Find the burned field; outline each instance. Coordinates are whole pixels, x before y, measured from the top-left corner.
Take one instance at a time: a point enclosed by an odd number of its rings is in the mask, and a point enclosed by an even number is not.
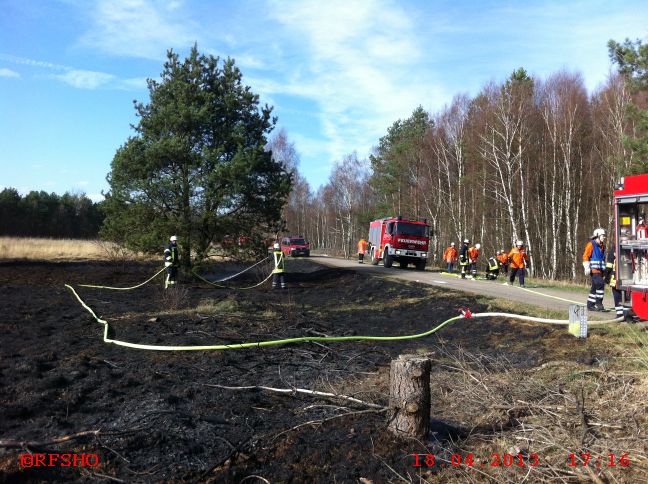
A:
[[[428,337],[414,340],[310,343],[223,351],[157,352],[120,347],[102,342],[103,330],[63,284],[135,285],[155,273],[155,265],[135,264],[125,269],[95,262],[63,263],[1,262],[0,291],[4,309],[1,320],[0,479],[5,482],[69,480],[259,482],[448,482],[456,480],[486,482],[554,481],[635,482],[646,476],[646,370],[639,348],[609,328],[594,330],[587,340],[574,340],[563,327],[491,319],[461,320]],[[270,292],[268,284],[242,291],[186,281],[172,296],[155,283],[130,291],[76,288],[82,299],[110,324],[116,340],[155,345],[209,345],[271,340],[304,336],[397,335],[420,333],[468,308],[475,312],[493,309],[467,295],[319,266],[307,260],[290,261],[290,289]],[[387,431],[390,361],[405,352],[431,357],[432,423],[428,441],[397,439]],[[26,453],[96,453],[99,465],[93,467],[20,467],[19,456]],[[266,268],[236,279],[232,286],[250,286],[263,279]],[[570,465],[570,454],[591,453],[589,465]],[[299,392],[298,388],[352,397],[359,401]],[[237,271],[231,264],[216,267],[224,275]],[[502,456],[515,456],[511,466]],[[595,458],[609,459],[597,467]]]

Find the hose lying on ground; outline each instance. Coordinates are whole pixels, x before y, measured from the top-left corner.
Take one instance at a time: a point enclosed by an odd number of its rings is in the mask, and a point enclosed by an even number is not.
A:
[[[435,333],[444,327],[454,322],[462,319],[488,317],[506,317],[529,320],[537,322],[547,322],[553,324],[568,324],[569,321],[556,320],[537,318],[506,313],[480,313],[472,314],[469,310],[462,311],[461,315],[450,318],[426,332],[411,335],[393,336],[364,336],[300,337],[266,341],[234,344],[215,345],[181,346],[151,345],[132,343],[108,338],[109,323],[98,317],[90,307],[85,303],[71,286],[66,284],[65,286],[69,289],[81,304],[93,317],[99,323],[104,325],[103,342],[138,349],[158,351],[188,351],[221,350],[256,348],[289,344],[311,342],[372,341],[393,341],[415,339],[425,337]],[[621,321],[622,317],[614,320],[597,322],[597,324]]]
[[[123,291],[136,289],[143,286],[151,281],[165,270],[167,267],[163,267],[151,277],[145,281],[137,285],[129,287],[116,287],[96,285],[82,284],[77,285],[80,287],[113,290],[121,290]],[[193,273],[194,275],[205,282],[215,286],[219,287],[243,290],[255,288],[259,286],[268,280],[272,274],[272,273],[262,281],[256,285],[242,288],[239,288],[231,286],[217,284],[206,279],[194,272]],[[269,257],[265,258],[237,273],[224,278],[216,282],[223,282],[234,278],[244,273],[268,259]]]

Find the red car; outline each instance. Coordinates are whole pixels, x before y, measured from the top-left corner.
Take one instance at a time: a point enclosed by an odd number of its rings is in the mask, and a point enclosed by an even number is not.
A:
[[[310,256],[310,246],[303,236],[291,236],[289,237],[285,237],[282,239],[280,244],[281,250],[286,256],[296,257],[299,256]]]

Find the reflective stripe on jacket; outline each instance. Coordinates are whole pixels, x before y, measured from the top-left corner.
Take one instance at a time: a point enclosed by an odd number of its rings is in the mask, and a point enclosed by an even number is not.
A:
[[[273,270],[273,273],[281,273],[285,272],[285,260],[284,253],[279,250],[277,250],[273,252],[275,266]]]
[[[166,250],[165,248],[164,255],[165,262],[171,262],[172,266],[177,266],[178,264],[179,259],[178,252],[178,247],[179,246],[170,244]]]
[[[605,267],[605,245],[601,246],[593,239],[587,243],[583,256],[583,262],[590,262],[590,267],[591,271],[597,273],[601,273]]]

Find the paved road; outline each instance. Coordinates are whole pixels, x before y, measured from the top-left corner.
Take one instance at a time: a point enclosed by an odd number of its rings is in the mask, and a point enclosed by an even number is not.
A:
[[[505,279],[501,276],[495,281],[464,279],[432,270],[418,271],[411,267],[401,269],[396,266],[386,270],[382,265],[374,266],[368,263],[358,264],[357,260],[349,260],[325,256],[314,256],[310,257],[316,262],[332,267],[352,268],[359,271],[385,276],[398,278],[480,295],[511,300],[552,310],[564,311],[565,319],[567,319],[569,304],[585,304],[587,296],[586,291],[581,294],[574,292],[543,288],[534,288],[533,281],[526,283],[526,290],[518,286],[503,285]],[[589,319],[610,319],[614,317],[612,312],[606,313],[592,313],[588,315]],[[607,291],[604,301],[608,306],[612,306],[611,294]]]

